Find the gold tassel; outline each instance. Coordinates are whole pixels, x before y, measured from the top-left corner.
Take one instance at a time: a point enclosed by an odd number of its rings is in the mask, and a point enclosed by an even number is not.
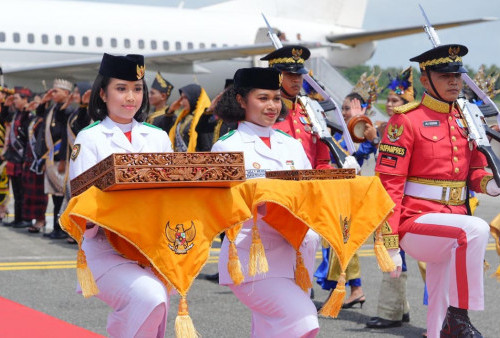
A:
[[[235,285],[238,285],[242,283],[244,279],[244,274],[243,276],[242,270],[241,263],[239,259],[237,249],[235,243],[232,241],[230,241],[229,248],[229,255],[228,264],[227,266],[229,274]]]
[[[396,267],[387,250],[384,244],[382,234],[379,227],[376,233],[376,238],[374,246],[374,250],[377,261],[380,268],[382,272],[390,272],[395,271]]]
[[[268,264],[264,248],[258,230],[256,222],[256,218],[257,212],[254,212],[254,224],[252,228],[252,243],[250,247],[249,260],[249,275],[254,276],[258,273],[264,273],[268,272]]]
[[[346,276],[345,272],[342,272],[337,283],[336,287],[330,294],[329,298],[325,302],[319,313],[320,315],[328,317],[336,318],[338,315],[342,307],[343,303],[346,293],[345,288]]]
[[[300,251],[298,249],[296,252],[296,261],[295,280],[296,284],[303,290],[307,293],[310,288],[312,288],[312,285],[308,270],[307,269],[304,264],[304,262]]]
[[[85,298],[93,296],[98,294],[99,290],[94,279],[93,275],[91,271],[88,267],[85,254],[83,250],[80,247],[77,254],[77,266],[76,270],[77,274],[77,278],[80,284],[82,290],[82,294]]]
[[[494,275],[492,275],[496,277],[498,282],[500,282],[500,265],[499,265]]]
[[[191,338],[200,337],[200,334],[196,330],[193,323],[191,318],[190,318],[188,309],[187,300],[185,296],[181,296],[178,310],[178,314],[175,320],[175,334],[177,338]]]

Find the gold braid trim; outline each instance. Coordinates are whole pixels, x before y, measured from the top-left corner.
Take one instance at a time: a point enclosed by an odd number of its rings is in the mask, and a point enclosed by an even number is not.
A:
[[[387,250],[392,249],[398,249],[399,247],[399,235],[385,235],[383,236],[384,246],[385,246]]]
[[[411,182],[429,185],[436,186],[452,188],[462,188],[466,186],[466,181],[455,181],[447,180],[429,179],[417,177],[408,177],[406,181]]]
[[[422,100],[422,105],[423,105],[437,112],[442,113],[449,113],[451,110],[450,104],[447,103],[436,99],[430,96],[431,95],[424,94],[424,96]]]
[[[459,57],[454,57],[456,58],[452,59],[449,57],[443,57],[445,58],[441,58],[430,60],[423,62],[419,63],[419,67],[423,70],[428,66],[430,66],[447,63],[461,62],[463,58]]]
[[[267,61],[269,62],[269,66],[273,66],[275,64],[294,63],[302,64],[306,61],[302,58],[295,59],[291,57],[287,58],[278,58]]]
[[[393,233],[392,229],[387,221],[386,220],[382,226],[382,234],[385,235],[389,235]]]
[[[493,176],[491,175],[486,175],[481,179],[480,186],[481,192],[486,194],[487,193],[486,188],[487,184],[493,179]]]

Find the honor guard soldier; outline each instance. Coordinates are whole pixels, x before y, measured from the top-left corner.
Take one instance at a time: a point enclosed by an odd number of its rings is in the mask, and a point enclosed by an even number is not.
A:
[[[282,72],[283,78],[281,89],[282,99],[289,111],[289,113],[285,119],[276,123],[274,127],[285,132],[301,142],[310,162],[311,162],[313,169],[326,169],[331,168],[330,161],[330,156],[328,147],[320,140],[318,136],[313,134],[311,122],[308,117],[305,109],[299,101],[298,96],[302,88],[303,80],[303,75],[309,73],[304,66],[304,62],[310,57],[310,51],[305,47],[298,45],[290,45],[278,49],[260,59],[269,61],[269,67],[272,67]]]
[[[468,50],[464,45],[441,45],[409,60],[419,63],[421,74],[420,80],[425,90],[421,103],[414,102],[394,109],[395,113],[389,121],[379,148],[376,170],[384,186],[396,204],[393,214],[388,220],[384,242],[398,268],[391,274],[396,278],[401,265],[399,246],[416,259],[427,263],[427,274],[426,279],[429,295],[427,326],[429,337],[481,337],[480,333],[469,321],[468,310],[484,310],[483,277],[483,261],[489,234],[488,224],[480,218],[467,215],[466,198],[468,189],[497,197],[500,191],[491,174],[484,170],[486,160],[469,138],[467,126],[464,116],[456,101],[463,86],[460,74],[466,72],[461,60]]]

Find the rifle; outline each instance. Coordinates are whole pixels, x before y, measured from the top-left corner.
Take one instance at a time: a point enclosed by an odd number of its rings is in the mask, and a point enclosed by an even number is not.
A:
[[[339,145],[337,141],[333,139],[327,128],[324,111],[317,101],[312,100],[307,97],[300,97],[299,99],[305,108],[305,110],[311,122],[313,132],[319,136],[320,140],[326,144],[331,152],[338,166],[342,168],[346,165],[346,161],[352,163],[351,159],[347,159],[349,155],[356,151],[346,124],[336,103],[312,77],[307,74],[304,75],[304,80],[321,95],[332,103],[335,111],[338,122],[342,127],[344,140],[345,140],[348,151],[348,153]],[[273,44],[276,49],[283,47],[280,41],[264,15],[262,14],[263,17],[268,29],[268,35]]]
[[[487,137],[487,134],[500,141],[498,133],[487,126],[484,116],[478,106],[463,99],[456,100],[462,110],[462,114],[466,121],[469,132],[469,139],[474,141],[479,151],[485,155],[488,165],[491,169],[496,183],[500,187],[500,161],[493,151]],[[466,73],[462,73],[461,76],[465,83],[487,104],[495,108],[497,112],[497,118],[500,126],[500,115],[498,109],[488,95],[484,93]],[[440,46],[440,41],[425,12],[420,3],[419,6],[425,21],[424,29],[434,47]]]

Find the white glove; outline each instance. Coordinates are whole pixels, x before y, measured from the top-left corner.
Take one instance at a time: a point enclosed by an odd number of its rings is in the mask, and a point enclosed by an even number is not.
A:
[[[388,251],[389,255],[393,261],[396,266],[396,269],[390,273],[391,278],[397,278],[401,275],[402,269],[402,258],[400,254],[400,249],[389,249]]]
[[[359,173],[361,169],[355,157],[351,156],[347,156],[345,160],[343,168],[353,168],[356,170],[356,174],[360,174]]]
[[[500,195],[500,189],[496,183],[494,179],[493,179],[489,181],[486,187],[486,191],[488,195],[495,196],[496,196]]]

